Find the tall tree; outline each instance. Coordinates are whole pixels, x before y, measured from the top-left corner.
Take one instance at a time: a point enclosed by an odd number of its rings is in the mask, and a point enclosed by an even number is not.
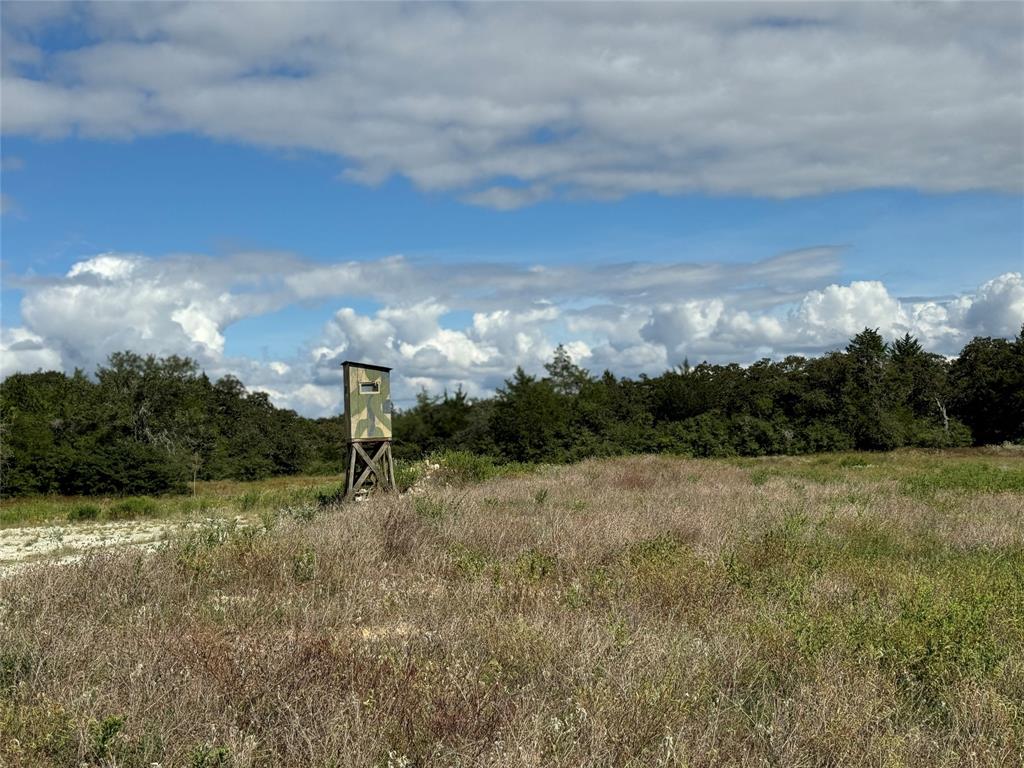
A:
[[[505,382],[504,387],[498,390],[491,425],[491,430],[496,446],[503,456],[509,459],[531,461],[563,461],[566,455],[569,412],[564,397],[558,394],[549,380],[540,380],[527,374],[518,366],[513,377]]]
[[[1024,441],[1024,327],[1013,342],[1001,338],[977,337],[967,344],[952,365],[950,375],[953,393],[952,400],[955,410],[971,430],[977,443],[988,444],[1006,441]]]
[[[583,387],[593,380],[589,372],[576,364],[562,343],[555,348],[552,360],[544,366],[548,374],[547,378],[557,394],[570,397],[578,395]]]
[[[846,356],[848,363],[848,374],[843,396],[848,428],[856,446],[865,449],[889,449],[899,445],[902,436],[894,413],[892,392],[885,387],[888,356],[888,348],[877,329],[866,328],[851,339],[846,348]]]

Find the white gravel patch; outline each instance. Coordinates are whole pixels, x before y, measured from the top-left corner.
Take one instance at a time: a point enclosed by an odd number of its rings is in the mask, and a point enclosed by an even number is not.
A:
[[[0,575],[5,575],[22,570],[38,562],[73,562],[88,552],[111,547],[137,547],[152,549],[183,524],[179,521],[143,521],[120,521],[69,525],[33,526],[0,529]]]

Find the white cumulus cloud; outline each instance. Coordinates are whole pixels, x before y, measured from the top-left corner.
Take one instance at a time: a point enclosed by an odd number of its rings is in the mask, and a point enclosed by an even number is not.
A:
[[[1,339],[2,374],[40,369],[92,370],[115,351],[191,355],[213,376],[235,374],[249,387],[266,391],[277,404],[311,414],[331,414],[340,408],[340,364],[344,359],[364,360],[394,367],[395,399],[407,404],[421,386],[435,392],[460,387],[472,395],[489,395],[518,365],[538,374],[561,342],[576,362],[597,372],[608,368],[621,375],[656,374],[683,361],[748,362],[763,357],[818,353],[841,346],[864,327],[878,328],[886,338],[915,333],[930,350],[953,355],[972,335],[1014,336],[1024,321],[1024,276],[1008,271],[957,297],[900,300],[881,281],[838,282],[835,254],[827,249],[807,249],[751,263],[716,264],[635,262],[538,268],[516,263],[460,263],[457,269],[445,264],[394,258],[329,265],[278,253],[250,253],[221,258],[192,255],[152,256],[106,253],[80,260],[61,276],[15,276],[13,285],[22,291],[21,326],[4,329]],[[225,353],[235,322],[313,299],[316,284],[317,300],[335,308],[324,326],[303,329],[307,340],[290,355],[267,361]],[[341,282],[322,279],[326,273],[374,274],[389,269],[393,281]],[[357,311],[350,299],[375,301],[375,309]]]

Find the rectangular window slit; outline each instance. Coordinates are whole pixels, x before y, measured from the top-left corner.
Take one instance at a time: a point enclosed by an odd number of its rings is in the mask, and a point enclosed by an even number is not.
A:
[[[373,381],[375,382],[360,382],[359,389],[360,394],[374,394],[379,393],[379,382]]]

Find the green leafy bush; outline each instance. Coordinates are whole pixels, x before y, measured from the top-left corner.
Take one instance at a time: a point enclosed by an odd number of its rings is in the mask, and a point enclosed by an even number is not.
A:
[[[113,743],[115,739],[121,731],[124,725],[124,718],[117,716],[109,716],[97,722],[92,723],[89,730],[90,734],[90,751],[92,759],[98,762],[103,761],[110,756]]]
[[[344,499],[346,489],[344,483],[339,485],[322,488],[316,491],[315,501],[318,508],[326,508],[340,504]]]
[[[104,515],[107,519],[116,520],[132,519],[155,516],[159,513],[160,507],[156,500],[148,497],[130,497],[117,502],[108,507]]]
[[[85,503],[75,505],[68,511],[67,516],[68,521],[73,522],[98,519],[102,513],[101,508],[95,504]]]
[[[252,510],[261,504],[263,500],[263,492],[254,489],[245,492],[238,500],[238,507],[240,512],[247,512]]]
[[[395,460],[395,479],[397,488],[399,492],[404,492],[408,490],[418,482],[423,477],[424,471],[424,465],[422,461],[415,461]]]
[[[525,474],[535,471],[536,465],[520,462],[510,462],[500,463],[490,456],[479,455],[466,451],[449,450],[432,454],[427,461],[439,465],[433,477],[438,482],[456,485],[462,485],[474,482],[479,482],[498,477],[506,477]]]
[[[191,756],[190,765],[191,768],[228,768],[232,763],[232,756],[230,750],[226,747],[220,746],[202,745],[194,749]]]

